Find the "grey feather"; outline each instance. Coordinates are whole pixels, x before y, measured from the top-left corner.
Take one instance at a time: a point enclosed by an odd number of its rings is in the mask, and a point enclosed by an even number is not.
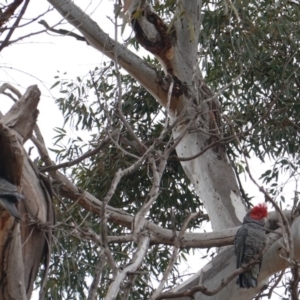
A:
[[[239,268],[243,266],[241,265],[247,264],[252,260],[256,258],[259,253],[261,252],[264,247],[266,240],[266,234],[264,228],[264,220],[260,220],[260,221],[250,218],[248,213],[244,219],[243,224],[238,231],[235,238],[234,242],[236,258],[236,267]],[[237,284],[241,287],[245,288],[256,287],[257,285],[257,279],[260,271],[261,261],[251,267],[252,268],[244,273],[240,274],[237,280]]]
[[[21,217],[21,216],[19,211],[16,205],[19,201],[21,199],[26,199],[23,195],[19,193],[17,187],[6,180],[0,177],[0,205],[10,212],[10,214],[20,221]]]

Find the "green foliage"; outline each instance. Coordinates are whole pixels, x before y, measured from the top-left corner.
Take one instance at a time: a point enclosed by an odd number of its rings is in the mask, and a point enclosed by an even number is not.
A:
[[[299,47],[300,27],[299,23],[300,13],[299,5],[292,2],[281,1],[277,2],[271,1],[236,1],[234,9],[228,6],[227,11],[221,4],[212,10],[207,6],[204,12],[203,27],[200,37],[203,55],[203,63],[206,69],[206,81],[216,90],[220,89],[230,83],[239,75],[241,76],[228,87],[220,98],[225,114],[232,123],[244,147],[248,152],[252,151],[263,160],[266,154],[275,158],[288,154],[297,156],[299,152],[300,135],[298,134],[300,121],[299,78],[299,64],[300,56]],[[232,128],[225,128],[228,135],[232,134]]]
[[[219,98],[223,109],[225,136],[232,136],[233,131],[237,133],[244,151],[259,157],[262,161],[268,156],[277,159],[274,167],[262,174],[261,179],[270,186],[270,193],[277,197],[283,188],[277,182],[281,172],[292,172],[296,176],[298,171],[300,134],[299,66],[300,6],[292,2],[280,1],[275,5],[273,1],[239,1],[230,6],[221,0],[214,6],[208,1],[203,1],[203,20],[200,37],[201,63],[207,83],[216,91],[228,86]],[[64,128],[56,128],[55,145],[51,150],[56,154],[58,162],[74,160],[90,149],[94,149],[108,132],[118,129],[120,133],[115,144],[111,142],[99,153],[82,161],[66,172],[75,183],[101,200],[106,194],[117,170],[126,168],[134,163],[140,154],[134,140],[120,119],[117,111],[119,92],[113,62],[95,70],[86,77],[70,81],[58,76],[52,88],[60,88],[61,97],[56,101],[64,116]],[[100,248],[95,242],[72,236],[73,229],[68,229],[67,225],[79,224],[84,228],[89,226],[97,235],[101,233],[100,217],[92,214],[65,199],[57,199],[56,205],[58,222],[63,222],[67,226],[58,228],[56,235],[57,242],[51,260],[47,299],[85,299],[91,279],[94,275]],[[196,212],[202,205],[198,197],[194,194],[179,162],[169,160],[160,187],[160,194],[147,216],[149,220],[166,228],[171,228],[171,213],[175,214],[175,224],[179,229],[185,217],[185,210]],[[122,75],[121,107],[126,120],[140,140],[147,146],[151,145],[159,136],[163,128],[165,116],[156,101],[128,75]],[[136,214],[145,201],[152,184],[148,166],[145,162],[132,174],[122,179],[109,204],[132,215]],[[156,245],[150,248],[145,261],[139,271],[143,272],[137,279],[130,299],[147,299],[151,292],[151,282],[158,280],[167,265],[172,249],[166,246]],[[128,263],[136,247],[134,243],[109,245],[118,266]],[[171,22],[175,15],[175,1],[153,1],[153,5],[163,19]],[[105,265],[99,291],[99,299],[103,298],[112,278],[110,267]],[[128,234],[129,229],[109,223],[109,235],[118,236]],[[234,141],[228,144],[228,152],[233,161],[239,154],[240,146]],[[157,146],[156,151],[163,151],[171,137],[169,132]],[[71,125],[77,133],[75,137],[70,136],[65,129],[65,125]],[[189,225],[191,229],[199,228],[202,220],[196,220]],[[144,60],[156,68],[158,63],[148,57]],[[245,172],[242,164],[236,164],[237,173]],[[178,271],[175,265],[172,276],[177,279]],[[295,203],[298,203],[298,194],[295,194]],[[184,251],[180,258],[185,259]],[[126,152],[120,150],[120,145]]]
[[[94,70],[86,80],[78,78],[74,81],[69,81],[57,76],[55,86],[60,88],[62,96],[56,101],[64,116],[64,126],[69,125],[76,129],[76,137],[70,137],[65,128],[55,128],[55,147],[50,149],[57,157],[57,161],[70,161],[80,156],[89,149],[93,149],[107,132],[117,128],[121,133],[116,143],[111,142],[99,153],[82,161],[71,169],[66,171],[75,183],[101,200],[108,191],[115,173],[120,169],[124,169],[136,162],[136,156],[141,156],[137,148],[133,147],[134,140],[120,120],[116,108],[119,90],[116,85],[116,76],[113,64],[104,64],[103,68]],[[79,206],[71,203],[65,198],[56,204],[58,221],[66,225],[59,228],[56,236],[57,242],[51,261],[50,274],[48,284],[48,299],[85,299],[99,254],[99,246],[91,241],[81,240],[71,234],[73,229],[68,229],[67,225],[81,224],[81,228],[91,228],[97,235],[101,233],[100,216],[92,215]],[[194,194],[179,162],[175,160],[169,160],[161,182],[159,196],[146,218],[165,228],[171,228],[171,211],[175,216],[175,225],[179,230],[186,216],[185,210],[192,212],[198,211],[201,203],[198,197]],[[159,105],[152,96],[140,86],[129,75],[122,75],[122,111],[128,123],[138,137],[146,146],[150,146],[160,135],[163,128],[165,117]],[[151,175],[148,166],[144,163],[132,174],[123,178],[108,205],[119,208],[134,216],[144,203],[152,186]],[[153,280],[158,281],[162,271],[166,268],[172,251],[172,247],[157,245],[150,248],[144,264],[139,271],[145,272],[139,277],[131,294],[131,299],[147,298],[151,292],[149,286]],[[117,265],[124,265],[129,262],[136,247],[134,243],[109,245]],[[103,298],[111,281],[112,275],[110,269],[107,265],[99,288],[99,299]],[[117,236],[128,234],[130,230],[121,226],[109,224],[108,235]],[[170,131],[157,147],[156,151],[163,151],[171,137]],[[201,224],[201,218],[190,223],[190,228],[198,228]],[[174,279],[179,276],[176,266],[173,272]],[[127,152],[121,151],[120,146]],[[62,286],[56,283],[63,282]]]

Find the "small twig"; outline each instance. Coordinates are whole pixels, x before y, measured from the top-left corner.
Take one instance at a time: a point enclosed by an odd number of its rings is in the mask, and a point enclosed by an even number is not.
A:
[[[170,106],[172,95],[174,84],[174,80],[172,75],[170,73],[169,76],[171,82],[168,90],[167,102],[166,111],[166,113],[165,123],[164,127],[167,128],[169,120],[170,110]]]
[[[13,86],[8,83],[4,83],[0,88],[0,94],[4,94],[5,90],[7,89],[9,90],[16,95],[19,100],[22,96],[22,95],[19,91],[18,89],[17,89]],[[15,103],[17,100],[13,98],[12,99]]]
[[[129,272],[133,272],[137,270],[142,263],[143,260],[147,252],[149,245],[150,238],[149,236],[145,234],[145,235],[140,237],[138,243],[137,250],[133,256],[132,260],[131,261],[128,265],[124,267],[124,269],[118,272],[116,277],[114,281],[112,282],[106,295],[105,300],[111,300],[116,299],[120,289],[120,286],[123,281]]]
[[[117,276],[118,272],[118,268],[111,252],[108,248],[104,248],[105,253],[107,260],[108,263],[112,270],[113,278],[113,279]]]
[[[126,274],[131,275],[144,275],[149,274],[149,271],[135,271],[133,272],[129,272]]]
[[[149,200],[143,204],[143,205],[134,218],[133,234],[134,234],[135,238],[143,228],[145,224],[145,217],[146,215],[149,211],[152,205],[157,198],[159,194],[159,189],[162,176],[166,166],[167,160],[163,158],[163,154],[160,159],[160,162],[158,168],[156,165],[155,159],[151,156],[148,158],[149,162],[152,167],[153,179],[152,186],[149,192],[148,196]]]
[[[176,236],[176,223],[174,210],[172,208],[171,213],[171,223],[172,235],[175,242]]]
[[[268,201],[273,205],[275,209],[278,213],[281,219],[281,222],[283,225],[288,238],[287,242],[283,233],[283,240],[286,247],[286,250],[290,259],[293,260],[293,252],[294,254],[293,247],[293,242],[290,228],[289,223],[286,217],[278,205],[274,200],[264,188],[264,187],[259,185],[252,175],[246,155],[244,155],[244,157],[246,164],[246,168],[245,168],[252,182],[258,187],[259,191],[263,193],[267,201]]]
[[[237,134],[236,132],[231,136],[223,138],[218,138],[217,140],[203,148],[200,152],[192,156],[188,157],[184,157],[170,156],[169,159],[172,159],[180,161],[189,161],[199,157],[199,156],[203,155],[206,151],[215,146],[215,145],[228,143],[237,138],[241,136],[246,134],[251,131],[259,124],[264,120],[265,120],[270,113],[272,107],[273,107],[277,100],[277,98],[275,98],[270,104],[264,115],[254,124],[248,129],[245,131],[241,132]],[[224,116],[227,122],[233,130],[233,127],[229,119]]]
[[[240,70],[240,73],[227,84],[221,89],[218,92],[214,93],[212,97],[207,98],[202,102],[203,104],[215,99],[221,95],[222,95],[225,90],[231,86],[235,82],[240,78],[241,78],[242,74],[242,70]],[[219,107],[217,108],[220,108],[220,106],[217,102],[217,100],[215,104]]]
[[[283,270],[278,277],[275,282],[270,289],[268,295],[268,299],[272,299],[271,298],[273,291],[277,286],[280,282],[285,272],[285,270]]]
[[[244,273],[247,270],[245,265],[245,267],[237,269],[231,274],[226,278],[222,280],[222,281],[218,287],[214,289],[210,290],[204,286],[203,285],[199,285],[192,288],[186,291],[180,292],[171,292],[163,293],[154,300],[158,300],[169,299],[175,298],[186,297],[194,297],[195,292],[200,292],[205,295],[210,296],[212,296],[218,293],[234,279],[240,274]]]
[[[97,298],[97,291],[99,284],[101,281],[102,274],[104,265],[105,265],[105,257],[103,249],[99,252],[98,261],[95,267],[95,272],[93,280],[89,290],[89,292],[87,300],[96,300]]]
[[[147,147],[145,146],[134,132],[130,125],[128,123],[122,112],[122,86],[121,75],[119,70],[117,49],[115,49],[114,54],[114,58],[116,74],[118,90],[118,97],[116,105],[117,111],[117,113],[121,120],[124,125],[133,139],[137,142],[142,153],[146,151]],[[118,34],[117,29],[117,16],[115,16],[115,41],[117,41]]]
[[[278,213],[281,219],[281,222],[283,225],[288,238],[287,242],[285,236],[282,231],[282,237],[286,247],[286,251],[288,252],[288,257],[292,260],[294,259],[291,256],[294,252],[293,242],[290,228],[289,223],[286,217],[280,208],[274,200],[264,188],[264,187],[259,185],[252,175],[249,165],[247,155],[244,151],[242,151],[246,165],[246,171],[248,174],[252,182],[258,187],[259,191],[263,193],[267,202],[268,200],[273,205],[275,209]],[[267,117],[273,105],[277,100],[276,96],[261,119],[262,120]],[[227,121],[234,135],[238,145],[240,145],[240,141],[236,133],[233,128],[233,127],[231,123],[227,118]]]
[[[191,220],[196,218],[202,214],[201,210],[200,212],[194,213],[190,213],[186,218],[184,221],[183,225],[178,236],[176,237],[173,252],[171,257],[169,260],[168,265],[164,273],[159,285],[149,299],[150,300],[155,300],[161,292],[162,291],[170,273],[172,270],[177,259],[180,247],[180,244],[182,237],[186,230]]]
[[[225,279],[223,279],[219,286],[215,289],[209,290],[204,286],[203,285],[199,285],[190,289],[186,291],[180,292],[175,292],[169,293],[171,292],[164,293],[157,297],[155,300],[169,299],[183,297],[194,297],[195,292],[200,292],[205,295],[210,296],[212,296],[218,293],[234,279],[240,274],[241,274],[247,271],[253,265],[257,263],[260,259],[263,253],[264,249],[262,249],[260,253],[258,255],[252,262],[237,269]]]
[[[79,163],[85,159],[90,157],[96,154],[106,147],[109,142],[110,142],[111,138],[112,137],[116,136],[119,132],[119,130],[117,130],[112,133],[110,133],[110,137],[106,137],[105,139],[101,141],[99,145],[93,149],[88,151],[78,158],[71,161],[55,165],[48,166],[40,168],[40,171],[43,172],[49,172],[57,170],[61,168],[64,168],[73,166]]]
[[[299,298],[298,286],[300,279],[299,271],[299,267],[300,266],[296,265],[292,268],[291,267],[292,279],[290,281],[291,299],[292,300],[298,300]]]
[[[169,156],[176,148],[188,132],[190,128],[190,127],[194,120],[192,120],[194,119],[190,120],[186,127],[184,129],[176,139],[173,144],[173,145],[168,148],[165,152],[166,157],[170,157]]]
[[[211,143],[202,149],[201,151],[194,155],[187,157],[170,156],[169,159],[170,160],[183,161],[189,161],[197,158],[202,155],[208,150],[213,147],[220,144],[221,143],[229,142],[233,140],[234,138],[235,137],[230,137],[229,139],[228,137],[226,138],[221,139],[214,141],[216,142]]]
[[[36,137],[32,136],[31,135],[31,140],[36,147],[40,156],[42,160],[46,165],[51,166],[55,164],[51,161],[51,160],[46,147],[44,143],[40,142]]]
[[[41,34],[45,32],[46,32],[46,30],[42,30],[40,31],[32,32],[28,34],[21,36],[15,39],[9,41],[7,45],[8,46],[12,44],[20,41],[26,38]]]
[[[75,38],[76,39],[80,41],[85,41],[88,45],[88,42],[84,37],[70,31],[62,29],[58,29],[58,30],[51,27],[48,24],[45,20],[40,20],[38,23],[44,26],[48,31],[56,33],[60,35],[66,36],[70,36]]]
[[[248,208],[249,210],[250,208],[250,204],[249,200],[250,200],[248,196],[247,196],[242,184],[240,177],[240,173],[239,175],[236,165],[233,163],[231,163],[231,165],[235,173],[239,188],[239,192],[240,191],[242,196],[245,201]]]
[[[25,0],[25,2],[16,20],[13,25],[10,29],[7,35],[2,43],[1,42],[0,48],[0,52],[9,44],[9,40],[11,37],[13,33],[18,26],[18,25],[22,18],[25,12],[30,1],[29,0]]]
[[[131,291],[138,276],[137,275],[145,274],[145,272],[141,272],[135,271],[137,272],[128,272],[127,274],[130,278],[130,279],[126,284],[126,288],[122,296],[122,300],[128,300],[131,294]]]

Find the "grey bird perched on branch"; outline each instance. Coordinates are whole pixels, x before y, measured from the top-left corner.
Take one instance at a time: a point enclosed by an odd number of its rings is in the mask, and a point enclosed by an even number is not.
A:
[[[251,261],[256,259],[265,246],[266,238],[266,233],[264,227],[265,223],[264,219],[266,218],[268,214],[267,207],[265,203],[259,204],[251,209],[244,218],[243,224],[238,231],[234,240],[237,267],[238,268],[242,267],[244,263],[245,264],[251,263]],[[237,282],[238,285],[243,288],[249,288],[257,286],[257,279],[259,275],[261,263],[261,258],[260,261],[250,267],[250,269],[243,273],[239,275]]]
[[[23,195],[19,193],[17,187],[6,180],[0,177],[0,205],[10,212],[10,214],[20,221],[21,217],[21,216],[19,211],[16,205],[19,201],[21,199],[26,199]]]

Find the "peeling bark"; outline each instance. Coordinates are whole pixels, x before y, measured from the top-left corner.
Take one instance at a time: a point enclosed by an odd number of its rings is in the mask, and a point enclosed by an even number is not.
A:
[[[30,86],[20,100],[15,103],[7,114],[0,119],[0,167],[1,171],[0,176],[8,180],[16,185],[20,186],[20,192],[27,198],[19,203],[22,219],[19,224],[6,210],[1,209],[0,214],[0,224],[1,228],[0,243],[0,298],[4,300],[7,299],[29,299],[33,289],[33,283],[35,279],[42,260],[48,256],[51,248],[51,233],[42,232],[42,224],[46,223],[53,224],[54,220],[51,193],[47,187],[43,188],[41,181],[23,147],[23,143],[31,136],[35,125],[38,113],[37,107],[40,96],[40,92],[36,86]]]
[[[173,77],[178,86],[185,86],[182,94],[176,99],[170,99],[170,118],[172,123],[179,121],[179,125],[174,128],[173,135],[175,140],[184,134],[187,124],[192,121],[191,133],[186,134],[176,148],[178,156],[183,158],[195,156],[208,145],[213,143],[217,145],[209,149],[203,154],[196,158],[182,163],[185,172],[193,184],[198,194],[202,200],[209,214],[213,230],[218,230],[239,225],[246,212],[244,202],[240,195],[234,172],[227,158],[225,147],[221,144],[222,134],[219,105],[213,94],[203,81],[197,61],[197,49],[199,32],[201,24],[200,16],[201,0],[197,4],[193,1],[182,1],[182,10],[176,14],[183,15],[175,21],[175,30],[169,30],[163,22],[146,4],[138,9],[144,9],[143,14],[132,21],[137,40],[149,51],[159,59],[168,75]],[[147,40],[147,35],[143,32],[146,22],[153,24],[157,31],[157,41]],[[215,143],[220,139],[220,143]]]
[[[17,9],[21,4],[24,1],[22,0],[14,0],[13,2],[6,6],[4,11],[2,13],[1,11],[0,23],[0,27],[4,27],[3,26],[14,14]]]

